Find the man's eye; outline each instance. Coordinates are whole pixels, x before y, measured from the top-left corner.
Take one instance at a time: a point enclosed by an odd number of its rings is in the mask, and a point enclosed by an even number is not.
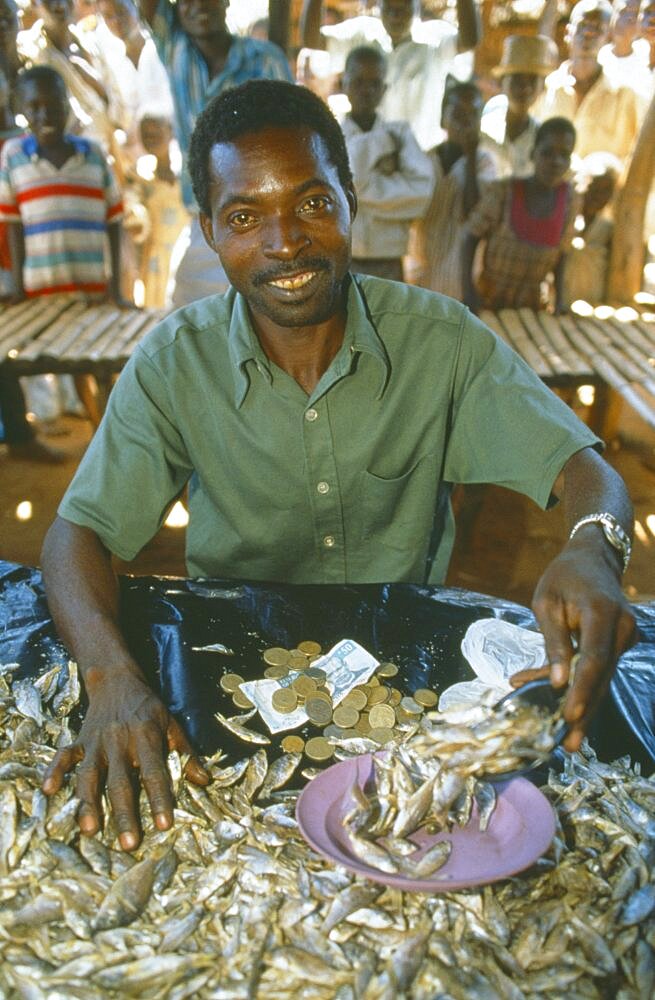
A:
[[[321,211],[327,208],[331,203],[329,198],[325,196],[314,196],[305,200],[302,205],[300,211],[306,214],[313,214]]]
[[[252,224],[254,220],[254,216],[250,213],[242,211],[234,213],[229,217],[229,225],[233,228],[240,229],[245,228]]]

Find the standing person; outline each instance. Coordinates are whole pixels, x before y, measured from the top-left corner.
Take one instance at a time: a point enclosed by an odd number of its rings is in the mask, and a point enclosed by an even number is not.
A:
[[[652,89],[655,89],[655,0],[643,0],[640,9],[638,23],[638,38],[648,44],[648,65],[651,72],[651,77]]]
[[[546,36],[513,35],[505,38],[500,63],[491,72],[501,82],[502,93],[489,101],[483,111],[481,122],[484,147],[492,151],[495,157],[499,175],[505,176],[526,177],[532,173],[532,152],[539,122],[530,112],[544,89],[544,79],[557,68],[558,50],[554,42]]]
[[[599,50],[598,61],[607,77],[614,85],[632,88],[645,100],[649,100],[653,89],[649,66],[649,47],[643,38],[638,38],[639,0],[617,0],[614,5],[613,13],[610,25],[610,40]]]
[[[407,251],[411,223],[422,214],[428,203],[434,183],[432,167],[429,158],[421,150],[409,126],[403,122],[385,122],[377,115],[377,108],[385,92],[386,58],[380,50],[372,47],[360,47],[352,51],[347,58],[343,82],[351,107],[341,124],[345,138],[359,204],[359,211],[353,223],[353,250],[352,271],[403,281],[403,257]]]
[[[568,748],[576,750],[635,626],[619,582],[629,554],[633,514],[624,484],[596,452],[599,441],[512,351],[458,302],[422,289],[365,275],[350,276],[351,226],[357,207],[343,134],[322,100],[305,88],[274,81],[254,81],[216,97],[198,119],[191,146],[190,167],[204,234],[230,277],[231,288],[170,315],[140,343],[113,390],[102,426],[94,437],[47,536],[41,557],[48,601],[55,624],[80,668],[90,703],[78,740],[57,754],[44,777],[44,792],[52,795],[81,760],[76,782],[81,830],[91,836],[99,829],[105,783],[121,846],[132,851],[140,838],[133,778],[140,774],[158,830],[172,826],[173,804],[165,761],[168,750],[192,751],[180,726],[149,687],[121,632],[117,583],[110,552],[129,559],[150,539],[187,480],[191,484],[187,558],[190,575],[302,583],[443,582],[455,529],[447,497],[452,482],[499,482],[532,496],[543,508],[562,496],[570,537],[537,584],[533,605],[544,635],[552,684],[565,687],[576,641],[579,662],[564,704]],[[185,774],[202,785],[209,777],[193,755]]]
[[[454,70],[456,54],[474,49],[480,38],[479,24],[474,0],[457,0],[457,29],[446,26],[441,38],[432,42],[415,40],[412,35],[417,9],[416,0],[380,0],[380,18],[364,16],[348,19],[336,25],[321,25],[322,0],[304,0],[301,22],[301,40],[304,47],[328,50],[332,73],[342,73],[348,52],[362,45],[377,45],[387,56],[387,89],[379,107],[380,116],[388,121],[405,121],[410,125],[421,148],[425,150],[433,148],[443,137],[433,108],[440,107],[447,75]]]
[[[203,238],[186,165],[190,141],[196,118],[211,98],[250,79],[269,79],[292,80],[292,75],[286,57],[280,48],[273,43],[231,34],[226,25],[227,0],[140,0],[140,14],[150,27],[161,60],[168,72],[175,111],[175,132],[184,159],[181,180],[183,200],[191,216],[190,227],[182,236],[175,254],[175,275],[172,304],[177,307],[227,287],[227,280],[215,255],[210,252]]]
[[[415,244],[413,251],[417,261],[420,277],[418,282],[426,287],[461,300],[464,288],[462,268],[462,249],[466,232],[465,221],[478,201],[481,187],[497,175],[492,155],[480,147],[480,122],[483,100],[479,90],[474,83],[454,83],[445,90],[440,122],[446,131],[446,139],[430,153],[435,173],[435,186],[432,198],[423,218],[417,223]]]
[[[598,53],[608,39],[612,8],[607,0],[580,0],[572,10],[566,36],[570,59],[562,64],[546,81],[545,93],[539,103],[537,114],[543,119],[560,116],[570,119],[575,126],[577,137],[576,152],[581,159],[594,152],[611,152],[624,163],[630,153],[645,110],[644,103],[632,88],[615,85],[607,76],[598,60]]]
[[[535,309],[545,308],[548,299],[543,286],[550,274],[554,273],[555,311],[563,311],[561,271],[563,266],[563,257],[571,243],[578,206],[572,185],[566,180],[576,139],[576,130],[567,118],[554,118],[542,123],[537,132],[533,153],[534,172],[530,178],[504,178],[489,184],[466,223],[468,232],[463,246],[465,291],[464,300],[475,312],[482,306],[493,310],[525,307]],[[476,282],[473,272],[476,248],[481,239],[485,241],[481,272]]]

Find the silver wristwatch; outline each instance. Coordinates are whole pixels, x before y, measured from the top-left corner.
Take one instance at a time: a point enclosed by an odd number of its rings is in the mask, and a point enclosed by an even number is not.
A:
[[[573,538],[579,528],[588,523],[597,523],[601,528],[607,541],[619,554],[623,562],[623,573],[627,569],[631,554],[631,542],[627,533],[615,517],[607,512],[589,514],[582,518],[575,524],[570,533],[569,539]]]

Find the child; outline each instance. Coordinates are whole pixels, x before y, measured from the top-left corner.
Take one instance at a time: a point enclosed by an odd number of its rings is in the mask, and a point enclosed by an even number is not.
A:
[[[379,49],[364,46],[353,49],[346,62],[343,83],[351,107],[342,124],[358,198],[358,213],[353,224],[353,271],[403,281],[402,257],[407,251],[410,225],[425,209],[434,185],[430,160],[420,149],[409,126],[403,122],[385,122],[377,114],[376,110],[385,92],[385,58]]]
[[[574,125],[566,118],[552,118],[543,123],[537,131],[533,153],[534,173],[526,179],[511,177],[495,181],[488,185],[478,204],[469,217],[463,251],[464,302],[476,312],[481,305],[492,310],[524,307],[541,310],[549,302],[543,287],[549,274],[555,273],[555,307],[558,312],[563,310],[561,274],[563,256],[571,245],[578,202],[571,185],[565,178],[570,166],[576,135]],[[476,247],[480,240],[485,241],[481,274],[475,283],[472,272]]]
[[[479,183],[492,180],[496,174],[493,155],[479,148],[482,96],[475,84],[457,82],[446,87],[442,108],[441,123],[447,134],[447,139],[430,152],[436,177],[434,194],[423,219],[417,224],[415,243],[413,249],[419,270],[419,284],[460,300],[463,292],[462,259],[462,245],[465,234],[464,222],[479,198]]]
[[[173,161],[175,157],[180,161],[180,155],[173,138],[171,121],[167,118],[158,114],[145,113],[140,122],[140,134],[141,142],[150,160],[154,160],[154,168],[147,169],[142,159],[136,164],[139,176],[138,197],[147,212],[147,234],[141,246],[141,264],[140,273],[144,288],[144,307],[160,308],[165,305],[171,253],[181,231],[190,221],[182,200],[178,176],[179,162],[176,170]]]
[[[96,143],[64,133],[69,110],[67,92],[62,77],[49,66],[35,66],[20,73],[16,83],[16,100],[28,124],[29,135],[6,141],[0,160],[0,217],[10,223],[9,232],[16,301],[24,298],[67,292],[100,299],[109,295],[120,306],[126,305],[120,294],[120,219],[122,211],[121,195],[104,156]],[[109,278],[105,250],[107,236],[110,245]]]
[[[583,300],[592,305],[598,305],[606,302],[606,286],[614,223],[604,212],[612,199],[621,169],[621,162],[611,154],[598,153],[590,155],[583,160],[576,176],[576,186],[582,194],[582,211],[576,220],[576,235],[573,240],[571,249],[566,255],[563,273],[563,304],[568,309],[575,300]]]

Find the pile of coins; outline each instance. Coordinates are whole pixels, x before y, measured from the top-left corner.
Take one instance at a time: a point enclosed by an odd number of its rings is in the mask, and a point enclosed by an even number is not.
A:
[[[282,738],[281,747],[286,752],[304,752],[312,761],[326,761],[335,754],[335,742],[364,737],[381,746],[393,740],[399,733],[398,727],[417,721],[423,712],[436,706],[438,698],[433,691],[423,688],[416,690],[412,696],[404,696],[400,690],[388,683],[398,674],[398,666],[390,662],[382,662],[366,683],[355,686],[335,707],[327,683],[327,675],[323,670],[311,665],[322,653],[319,643],[307,640],[290,650],[274,646],[262,653],[265,664],[264,677],[278,679],[285,677],[290,673],[300,673],[289,686],[275,691],[271,699],[272,706],[280,713],[290,713],[299,708],[303,709],[312,725],[322,729],[322,735],[306,739],[294,733]],[[219,681],[224,692],[231,694],[234,704],[243,710],[255,706],[239,687],[246,679],[237,673],[225,673]]]

